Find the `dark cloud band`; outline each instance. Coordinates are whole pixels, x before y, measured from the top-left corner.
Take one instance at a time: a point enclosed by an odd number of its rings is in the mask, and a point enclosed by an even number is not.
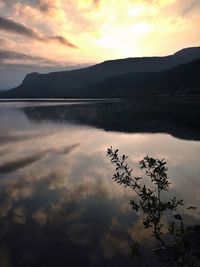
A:
[[[43,42],[48,42],[53,41],[61,44],[71,48],[77,48],[77,46],[72,43],[62,36],[43,36],[38,33],[32,29],[20,23],[14,21],[14,20],[2,17],[1,15],[0,18],[0,30],[4,30],[5,31],[14,33],[20,35],[22,35],[29,38]]]
[[[34,163],[42,159],[48,154],[54,153],[59,154],[66,154],[64,155],[71,153],[74,149],[80,145],[80,143],[75,143],[77,144],[74,144],[67,146],[60,150],[54,149],[47,149],[41,152],[36,153],[32,155],[21,158],[18,158],[14,160],[6,162],[0,165],[0,173],[3,173],[1,174],[7,173],[18,170],[19,169],[24,168],[29,165]]]
[[[0,49],[0,60],[8,60],[12,59],[27,60],[25,59],[32,60],[40,60],[43,58],[38,57],[34,57],[23,53],[17,52],[6,50]]]
[[[42,57],[29,55],[27,54],[15,51],[6,50],[2,49],[0,49],[0,61],[1,61],[0,65],[1,67],[2,61],[4,63],[11,60],[18,60],[26,62],[27,60],[32,62],[36,62],[36,63],[41,65],[42,64],[54,66],[58,66],[58,62],[56,62],[52,60],[47,59]]]
[[[186,6],[185,4],[182,11],[182,15],[184,16],[189,14],[193,11],[196,10],[194,11],[199,12],[200,10],[200,1],[198,0],[190,0],[192,1],[188,1],[186,4]]]
[[[11,32],[22,35],[27,37],[32,38],[39,40],[40,40],[40,38],[36,32],[29,28],[25,26],[24,25],[7,18],[4,18],[0,16],[0,29],[3,30],[10,32]]]

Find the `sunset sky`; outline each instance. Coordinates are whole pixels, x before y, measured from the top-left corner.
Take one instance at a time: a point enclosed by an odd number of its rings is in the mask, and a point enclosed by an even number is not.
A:
[[[0,78],[1,80],[0,89],[6,89],[18,84],[26,73],[34,71],[45,72],[56,70],[65,69],[93,64],[109,59],[141,56],[164,55],[171,54],[184,47],[199,46],[200,40],[200,0],[23,0],[19,1],[11,0],[0,0]]]

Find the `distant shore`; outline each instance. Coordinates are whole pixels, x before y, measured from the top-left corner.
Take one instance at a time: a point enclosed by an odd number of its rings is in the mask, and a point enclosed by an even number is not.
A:
[[[1,99],[0,97],[0,102],[42,102],[55,102],[60,101],[58,102],[75,101],[81,101],[79,102],[88,101],[110,101],[129,100],[129,101],[137,99],[143,99],[166,98],[171,98],[175,99],[180,98],[200,98],[200,95],[174,95],[176,96],[168,95],[159,95],[147,96],[143,96],[139,95],[141,96],[115,98],[3,98]]]

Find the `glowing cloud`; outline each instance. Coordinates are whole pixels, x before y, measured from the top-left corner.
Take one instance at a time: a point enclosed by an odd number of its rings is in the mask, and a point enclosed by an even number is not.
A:
[[[106,60],[127,57],[161,55],[171,54],[182,48],[199,45],[200,37],[200,0],[185,1],[179,0],[133,0],[72,0],[67,1],[61,0],[30,0],[26,1],[14,0],[10,1],[0,0],[0,27],[2,44],[0,44],[2,49],[20,53],[29,54],[35,57],[48,59],[62,65],[89,64],[97,63]],[[9,41],[9,47],[5,40]],[[28,60],[24,58],[24,64]],[[37,64],[40,65],[39,59]]]

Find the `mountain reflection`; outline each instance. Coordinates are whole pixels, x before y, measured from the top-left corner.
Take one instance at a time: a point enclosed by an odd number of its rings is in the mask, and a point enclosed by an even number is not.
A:
[[[61,122],[69,122],[100,128],[109,131],[115,131],[131,133],[139,133],[143,132],[154,133],[168,133],[179,138],[194,140],[200,140],[200,127],[198,121],[200,114],[200,105],[199,98],[183,98],[182,99],[172,98],[139,99],[111,101],[89,102],[83,102],[78,105],[72,102],[71,105],[63,104],[55,105],[51,105],[24,107],[23,110],[30,120],[41,121],[47,120]]]

